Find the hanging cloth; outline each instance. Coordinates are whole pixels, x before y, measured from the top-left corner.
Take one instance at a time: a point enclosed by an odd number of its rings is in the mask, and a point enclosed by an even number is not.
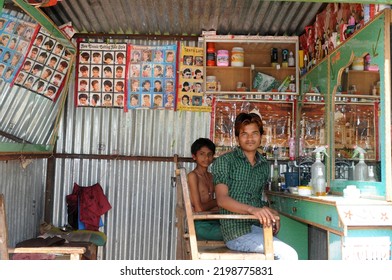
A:
[[[93,230],[98,231],[100,222],[100,217],[111,209],[111,206],[107,198],[103,192],[102,188],[99,183],[97,183],[91,186],[83,187],[79,186],[78,184],[74,183],[72,194],[67,195],[66,199],[68,206],[68,213],[72,212],[73,213],[72,217],[68,216],[68,221],[73,228],[78,228],[78,223],[77,219],[79,214],[80,221],[84,223],[86,230]],[[76,221],[75,218],[75,209],[79,209],[76,212]]]

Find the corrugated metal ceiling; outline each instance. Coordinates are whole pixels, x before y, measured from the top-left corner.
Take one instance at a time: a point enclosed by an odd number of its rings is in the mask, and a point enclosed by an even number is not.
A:
[[[218,34],[279,35],[301,35],[304,31],[304,27],[312,23],[317,13],[324,9],[327,4],[303,2],[281,2],[254,0],[82,0],[63,0],[51,8],[41,8],[58,26],[71,21],[78,33],[111,34],[140,34],[169,35],[199,35],[202,30],[216,30]]]

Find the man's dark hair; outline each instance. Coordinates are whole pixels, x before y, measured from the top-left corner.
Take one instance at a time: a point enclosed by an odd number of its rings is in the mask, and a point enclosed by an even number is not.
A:
[[[240,130],[243,126],[248,125],[252,123],[255,123],[259,128],[260,135],[263,135],[263,126],[262,121],[259,115],[254,113],[241,113],[236,117],[235,122],[235,136],[238,137],[239,135]]]
[[[199,151],[202,147],[206,147],[209,149],[215,154],[216,145],[215,147],[215,145],[210,139],[206,138],[200,138],[195,141],[194,142],[191,146],[191,151],[192,155],[196,155],[197,151]]]

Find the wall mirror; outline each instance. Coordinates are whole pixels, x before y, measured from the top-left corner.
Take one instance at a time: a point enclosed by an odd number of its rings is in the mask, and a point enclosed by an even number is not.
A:
[[[16,80],[11,79],[7,80],[3,75],[0,81],[0,154],[25,153],[51,153],[55,143],[60,116],[65,102],[68,86],[68,81],[75,56],[76,48],[68,38],[45,16],[41,10],[21,0],[2,2],[2,13],[6,24],[14,24],[14,29],[6,30],[7,25],[2,30],[2,35],[9,35],[17,40],[17,47],[23,43],[30,45],[25,31],[19,34],[17,28],[21,26],[26,30],[30,28],[38,35],[45,32],[43,44],[37,47],[39,55],[45,50],[43,45],[51,39],[54,43],[53,50],[45,51],[54,57],[54,46],[63,45],[63,52],[57,55],[60,63],[62,58],[69,65],[63,72],[59,72],[62,79],[55,89],[58,90],[56,98],[47,98],[50,86],[54,81],[54,76],[60,69],[53,67],[51,79],[47,79],[45,91],[39,95],[38,85],[43,76],[34,76],[32,72],[24,69],[25,63],[30,59],[32,67],[39,64],[38,58],[32,58],[33,46],[20,51],[21,57],[20,64],[15,67],[16,71],[12,72]],[[7,44],[2,47],[4,51],[10,51],[15,57],[17,51]],[[30,76],[35,82],[29,91]],[[17,83],[18,75],[24,78]],[[6,70],[13,65],[8,65],[3,61],[6,66]],[[48,67],[47,63],[42,62],[43,67]],[[16,73],[17,68],[22,70]],[[32,43],[34,34],[30,39]],[[37,88],[33,87],[37,84]]]
[[[330,139],[331,149],[331,189],[336,192],[342,192],[347,185],[354,184],[360,189],[362,195],[371,198],[388,199],[388,193],[391,188],[388,181],[386,168],[389,164],[390,155],[387,155],[386,146],[386,139],[390,139],[387,133],[385,120],[390,118],[389,98],[390,90],[390,73],[386,74],[390,66],[387,58],[391,52],[385,49],[385,34],[384,15],[381,15],[335,50],[329,57],[329,73],[330,89],[331,135]],[[358,146],[367,151],[364,155],[369,171],[374,174],[374,178],[363,180],[354,179],[355,166],[358,162],[358,157],[353,158],[354,150]]]
[[[369,166],[369,170],[376,181],[380,181],[379,166],[380,159],[379,150],[379,118],[378,120],[380,97],[379,99],[380,75],[379,71],[372,71],[367,69],[368,65],[365,67],[366,60],[371,55],[367,53],[359,57],[352,56],[348,64],[340,70],[338,82],[334,96],[333,123],[333,141],[335,164],[335,179],[348,180],[354,180],[353,175],[354,166],[358,161],[358,156],[356,156],[355,149],[360,146],[365,152],[364,156],[366,162]],[[373,69],[378,69],[378,65],[372,65]]]

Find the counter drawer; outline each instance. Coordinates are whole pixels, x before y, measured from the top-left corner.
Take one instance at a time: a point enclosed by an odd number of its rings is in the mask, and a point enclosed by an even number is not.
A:
[[[338,213],[336,207],[332,205],[328,205],[320,203],[305,201],[300,199],[287,197],[285,196],[269,195],[269,199],[271,204],[271,207],[288,216],[295,219],[299,219],[304,222],[317,226],[324,227],[339,231],[343,230],[340,225]]]

